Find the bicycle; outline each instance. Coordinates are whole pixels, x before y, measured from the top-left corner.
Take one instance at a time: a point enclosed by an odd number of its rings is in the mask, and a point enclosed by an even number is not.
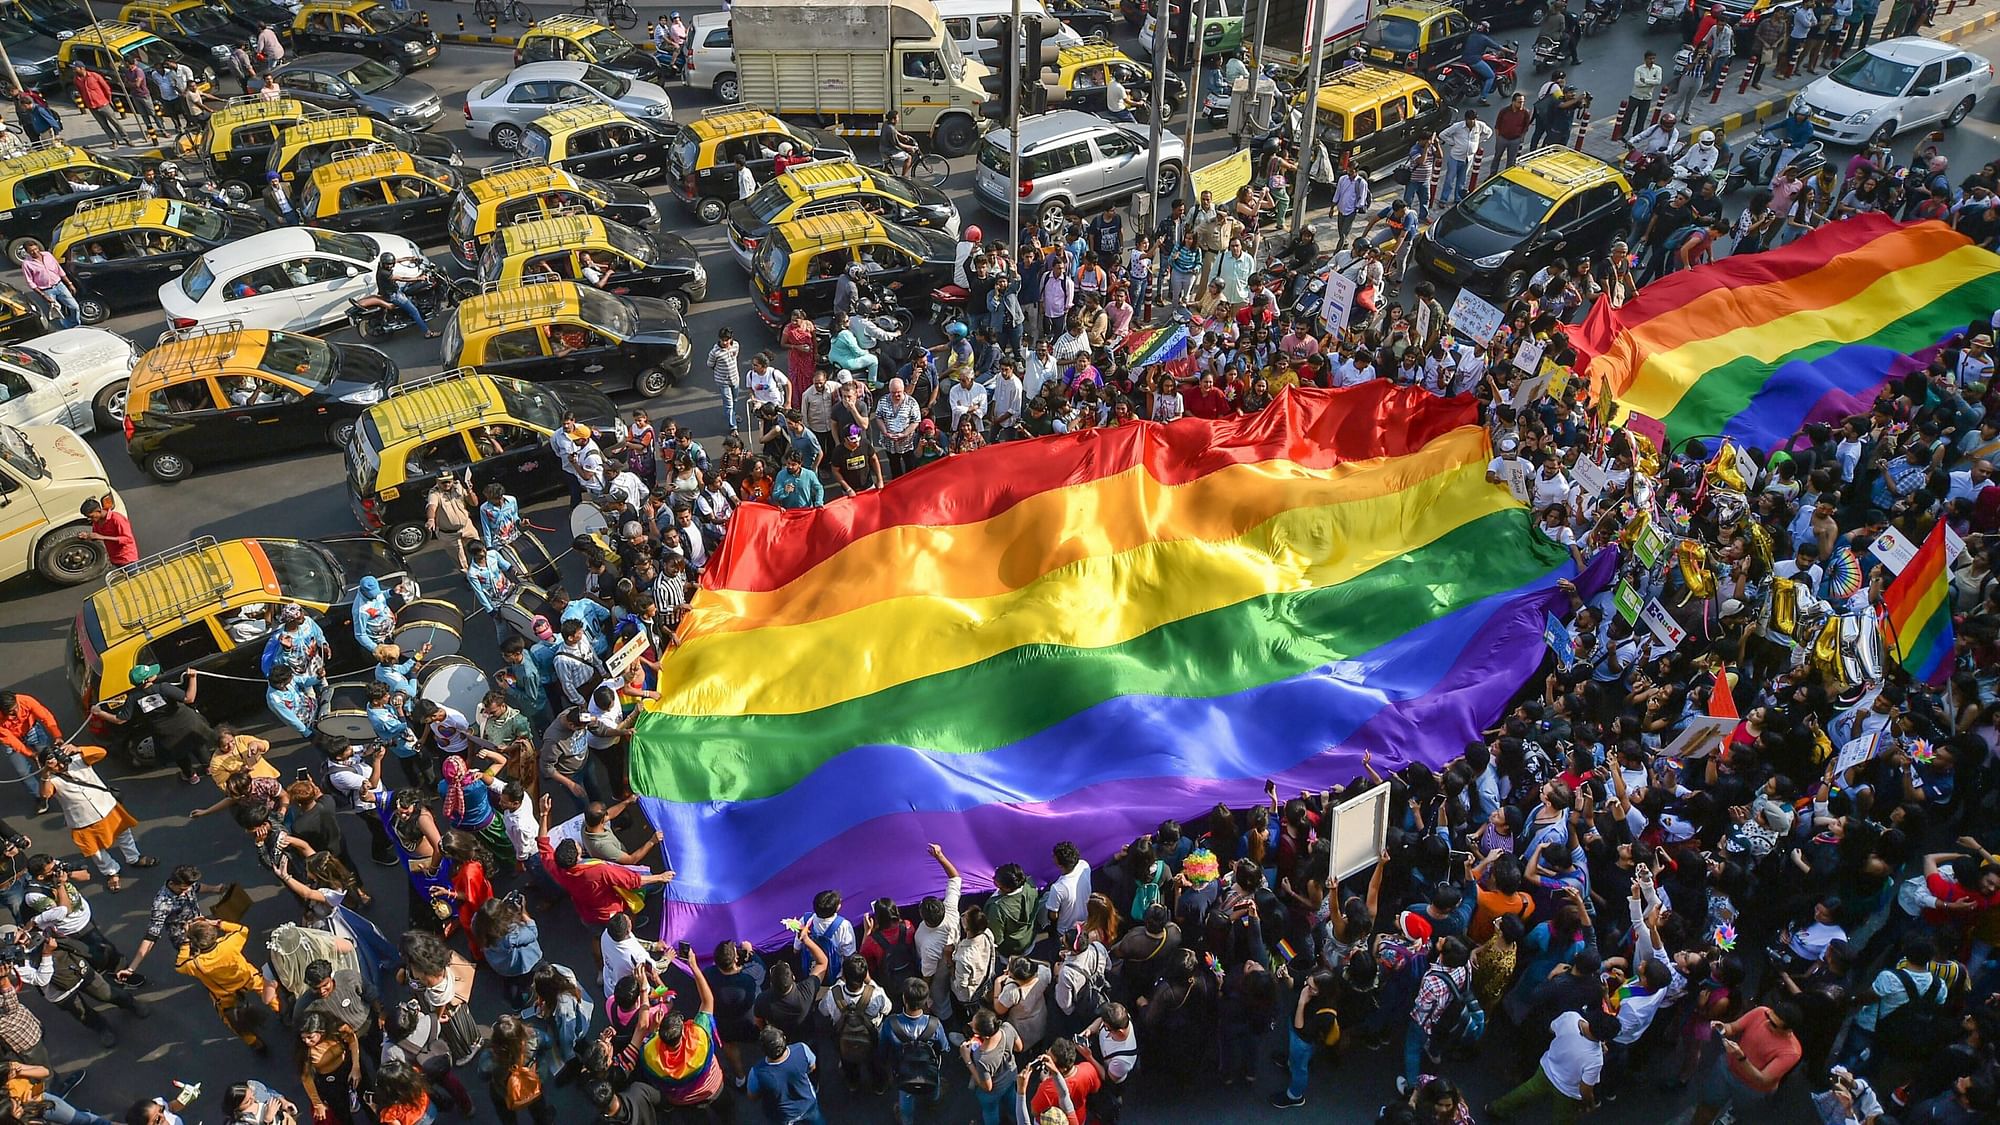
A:
[[[941,187],[950,170],[947,161],[941,156],[931,152],[919,142],[915,151],[910,156],[907,167],[903,172],[897,172],[892,161],[884,160],[877,165],[881,170],[895,174],[935,187]]]
[[[608,0],[602,3],[587,0],[571,9],[572,14],[579,14],[592,17],[618,28],[635,28],[639,18],[636,7],[628,0]]]

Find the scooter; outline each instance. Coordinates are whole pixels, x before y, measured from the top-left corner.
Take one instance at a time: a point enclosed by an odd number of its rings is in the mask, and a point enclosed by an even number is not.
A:
[[[1685,8],[1686,0],[1650,0],[1647,11],[1647,29],[1653,29],[1664,23],[1674,23],[1679,21]]]
[[[1533,45],[1534,70],[1538,73],[1544,73],[1561,64],[1566,57],[1562,42],[1557,36],[1550,34],[1542,34],[1537,37]]]
[[[1590,29],[1594,31],[1602,29],[1616,23],[1622,14],[1623,0],[1586,0],[1586,10],[1582,18],[1591,17]]]
[[[404,283],[404,291],[428,322],[454,307],[473,293],[470,284],[446,274],[435,266],[426,266],[418,279]],[[351,298],[348,303],[347,320],[363,340],[378,340],[415,326],[415,322],[398,306],[383,307],[363,305],[360,298]]]
[[[1760,133],[1747,144],[1733,166],[1728,171],[1722,187],[1723,194],[1731,193],[1748,184],[1767,184],[1775,175],[1776,162],[1784,147],[1782,140],[1769,134]],[[1824,160],[1824,144],[1816,140],[1809,143],[1795,155],[1790,168],[1816,169]]]
[[[948,335],[950,325],[956,321],[964,321],[970,330],[971,323],[967,316],[969,293],[965,288],[954,285],[933,289],[930,295],[932,310],[931,321]]]

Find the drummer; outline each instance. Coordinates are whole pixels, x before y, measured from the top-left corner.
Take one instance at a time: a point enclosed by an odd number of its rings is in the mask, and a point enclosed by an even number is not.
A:
[[[261,662],[263,672],[268,676],[281,663],[292,671],[291,686],[313,696],[313,711],[317,710],[318,696],[324,690],[326,661],[330,649],[324,632],[298,602],[289,602],[279,611],[277,624],[266,643]]]
[[[409,697],[397,692],[380,682],[369,684],[369,702],[367,716],[376,738],[397,759],[406,779],[413,788],[428,789],[438,780],[430,771],[419,750],[416,732],[409,722]]]
[[[608,654],[609,644],[607,632],[612,616],[606,607],[589,598],[572,599],[564,588],[557,586],[547,590],[548,610],[553,622],[579,621],[584,626],[584,633],[592,649],[600,658]]]
[[[311,727],[318,717],[318,698],[315,692],[302,684],[301,678],[295,674],[291,665],[277,662],[268,670],[266,698],[267,706],[273,715],[302,738],[311,739]]]
[[[428,641],[414,654],[405,660],[400,646],[390,642],[375,645],[372,651],[378,663],[373,673],[376,681],[387,685],[392,692],[400,692],[407,698],[415,698],[419,693],[413,677],[416,666],[427,656],[432,647]]]
[[[352,604],[353,633],[362,652],[374,651],[392,638],[396,625],[395,614],[388,601],[388,595],[376,577],[369,575],[359,579],[358,589]]]

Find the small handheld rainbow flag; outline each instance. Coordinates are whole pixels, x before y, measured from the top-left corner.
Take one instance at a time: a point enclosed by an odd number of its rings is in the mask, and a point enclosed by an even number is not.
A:
[[[1950,612],[1945,523],[1940,519],[1901,574],[1884,590],[1881,613],[1891,654],[1915,680],[1934,685],[1942,684],[1951,672],[1954,635]]]

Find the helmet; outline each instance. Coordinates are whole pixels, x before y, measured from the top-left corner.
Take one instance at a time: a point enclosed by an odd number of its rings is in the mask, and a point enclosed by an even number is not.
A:
[[[864,276],[865,272],[865,268],[860,262],[856,261],[849,264],[846,270],[848,276],[858,279]]]
[[[963,240],[972,243],[978,243],[982,241],[983,233],[978,226],[975,225],[966,227],[963,233]]]
[[[1807,118],[1811,115],[1809,108],[1803,104],[1795,104],[1791,110],[1791,115],[1795,117]]]
[[[1678,119],[1675,113],[1670,111],[1662,114],[1659,119],[1659,123],[1670,127],[1676,124]]]
[[[1477,26],[1477,30],[1482,33],[1491,31],[1491,24],[1487,21],[1481,21]]]
[[[1705,145],[1713,144],[1715,141],[1715,134],[1710,130],[1703,130],[1698,137],[1698,143]]]
[[[790,155],[794,150],[793,146],[790,141],[780,142],[777,152],[781,155]]]
[[[949,325],[948,333],[952,339],[956,340],[965,338],[968,334],[968,328],[964,321],[954,321]]]

